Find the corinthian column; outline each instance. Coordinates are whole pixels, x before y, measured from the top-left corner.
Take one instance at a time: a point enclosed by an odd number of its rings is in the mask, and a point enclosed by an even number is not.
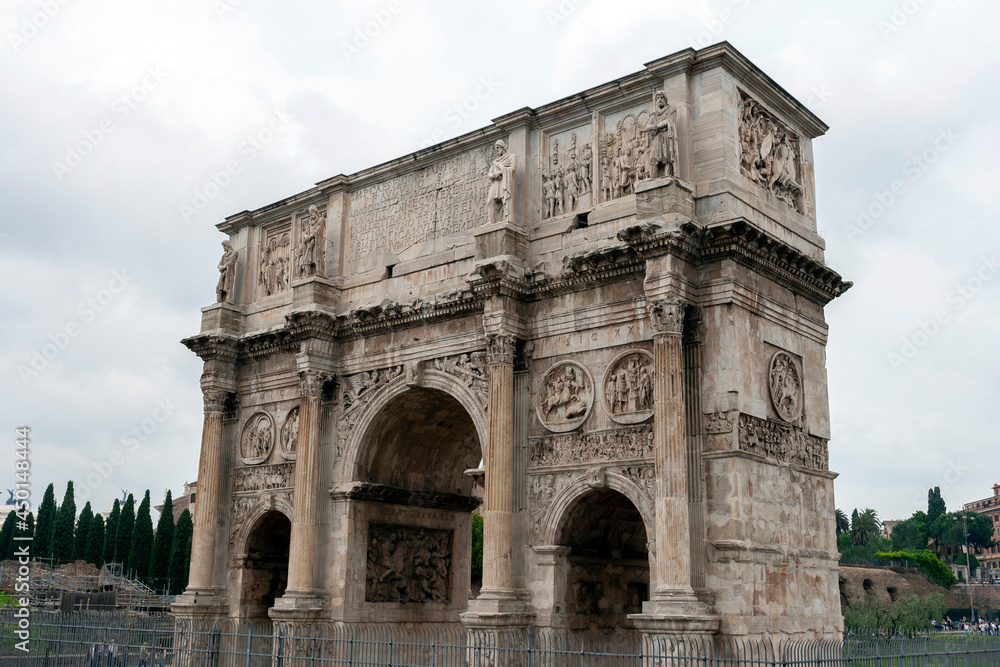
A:
[[[483,509],[484,537],[484,557],[482,599],[515,599],[512,576],[514,493],[514,397],[513,364],[516,339],[514,335],[501,333],[487,335],[487,355],[489,376],[487,417],[488,423],[485,469],[485,493]]]
[[[197,503],[194,515],[190,572],[187,592],[203,595],[216,593],[213,579],[219,504],[223,474],[223,420],[227,392],[213,388],[203,389],[204,409],[204,422],[198,476]]]
[[[290,540],[288,590],[275,608],[286,608],[313,607],[317,605],[314,577],[314,560],[318,500],[319,496],[319,454],[320,406],[324,377],[315,371],[299,371],[300,409],[298,443],[296,461],[293,516]]]
[[[692,602],[696,600],[691,583],[691,574],[685,419],[682,336],[684,305],[678,300],[651,300],[647,306],[654,334],[654,452],[657,483],[655,502],[656,586],[651,598],[655,602]]]

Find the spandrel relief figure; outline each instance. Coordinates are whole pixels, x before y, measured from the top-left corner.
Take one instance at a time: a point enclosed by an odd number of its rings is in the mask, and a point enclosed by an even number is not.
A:
[[[669,104],[664,91],[655,91],[653,102],[653,108],[648,117],[644,130],[648,138],[649,145],[648,154],[648,171],[645,177],[656,178],[661,176],[668,177],[676,175],[677,154],[676,109]]]
[[[495,150],[495,156],[487,175],[489,182],[488,202],[489,206],[489,223],[511,221],[511,211],[512,195],[514,184],[515,156],[507,152],[507,144],[502,140],[497,140],[494,146]]]
[[[218,268],[220,275],[217,287],[217,301],[220,303],[233,303],[234,299],[234,290],[236,267],[239,254],[232,246],[230,242],[227,240],[222,242],[224,253],[219,263]]]

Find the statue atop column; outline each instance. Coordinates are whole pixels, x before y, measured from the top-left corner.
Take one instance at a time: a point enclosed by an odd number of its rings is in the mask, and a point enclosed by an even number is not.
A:
[[[669,177],[676,176],[677,154],[676,109],[669,104],[664,91],[655,91],[653,101],[653,108],[649,115],[644,131],[649,134],[649,152],[648,156],[649,178],[656,178],[660,176],[660,165],[664,167],[662,176]]]
[[[298,254],[298,277],[315,276],[318,271],[318,255],[316,246],[317,236],[320,232],[323,221],[316,206],[311,204],[308,209],[308,217],[303,222],[301,234],[301,243]]]
[[[488,205],[489,211],[488,223],[511,221],[510,209],[514,182],[515,156],[507,152],[507,144],[502,140],[496,140],[495,145],[495,158],[489,169],[487,176],[489,181]]]
[[[233,293],[238,252],[234,250],[229,240],[225,240],[221,242],[224,249],[224,253],[219,263],[218,268],[220,272],[220,276],[217,286],[217,301],[220,303],[233,303]]]

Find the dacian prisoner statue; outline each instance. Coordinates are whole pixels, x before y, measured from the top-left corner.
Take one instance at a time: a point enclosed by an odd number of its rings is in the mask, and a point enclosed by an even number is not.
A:
[[[201,331],[183,342],[203,359],[204,418],[189,586],[172,607],[179,620],[176,647],[211,641],[211,623],[228,616],[277,623],[288,647],[334,623],[466,628],[469,633],[514,627],[642,633],[651,638],[690,634],[780,638],[836,638],[842,633],[830,447],[824,307],[851,286],[826,264],[817,218],[812,144],[828,127],[727,43],[666,56],[629,75],[553,103],[500,116],[490,126],[355,174],[335,175],[276,203],[226,218],[216,304],[203,309]],[[471,534],[474,512],[484,519],[482,582],[471,582]]]

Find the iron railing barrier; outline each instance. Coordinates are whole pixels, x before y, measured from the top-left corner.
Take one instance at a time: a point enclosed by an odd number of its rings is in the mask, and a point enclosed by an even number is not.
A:
[[[544,629],[472,630],[449,624],[358,624],[285,622],[262,619],[196,619],[123,612],[90,612],[60,613],[32,611],[29,622],[29,652],[18,649],[15,633],[20,619],[7,610],[0,613],[0,666],[138,667],[143,659],[146,667],[284,667],[357,666],[446,667],[826,667],[849,665],[865,667],[992,667],[1000,665],[1000,637],[943,632],[908,638],[847,637],[843,640],[781,641],[764,638],[645,636],[632,630],[605,635]]]

